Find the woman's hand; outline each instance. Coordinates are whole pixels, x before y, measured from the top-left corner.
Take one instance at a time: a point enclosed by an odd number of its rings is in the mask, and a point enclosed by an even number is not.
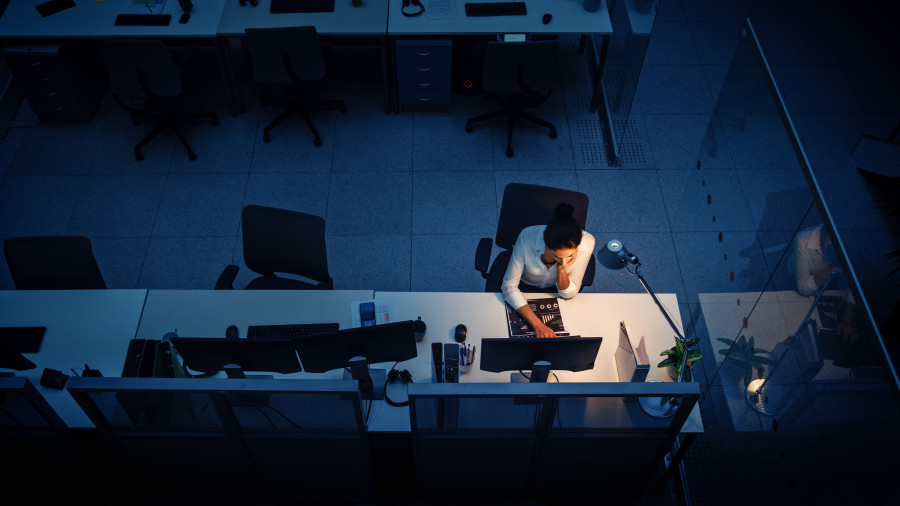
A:
[[[534,325],[535,337],[542,338],[555,338],[556,336],[555,332],[547,326],[542,323],[537,323],[539,324]]]

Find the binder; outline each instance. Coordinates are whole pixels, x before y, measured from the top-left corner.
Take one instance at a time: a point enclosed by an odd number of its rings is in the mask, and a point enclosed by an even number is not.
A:
[[[646,379],[650,366],[643,335],[635,345],[634,340],[629,335],[627,327],[624,322],[620,322],[619,340],[615,355],[619,380],[621,382],[642,382]]]

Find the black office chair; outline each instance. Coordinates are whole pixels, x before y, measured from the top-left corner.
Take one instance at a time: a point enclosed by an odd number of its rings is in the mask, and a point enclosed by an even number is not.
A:
[[[97,289],[107,288],[100,270],[92,251],[90,240],[86,237],[78,236],[36,236],[32,237],[12,237],[4,240],[4,254],[16,289],[21,290]]]
[[[328,272],[325,236],[325,222],[323,218],[310,214],[255,205],[246,205],[242,214],[243,255],[246,266],[261,276],[252,280],[244,289],[333,289],[333,281]],[[233,264],[225,268],[215,285],[215,289],[231,289],[239,268]],[[317,284],[276,276],[277,272],[293,274],[318,282]]]
[[[94,41],[107,68],[112,96],[118,104],[130,113],[134,126],[146,121],[153,121],[156,125],[134,148],[135,159],[140,162],[144,157],[140,150],[166,128],[171,129],[187,150],[189,159],[194,161],[197,157],[177,125],[207,120],[214,126],[220,123],[218,115],[213,112],[186,114],[178,113],[178,107],[183,98],[182,80],[177,66],[163,42],[158,40],[112,39],[98,39]]]
[[[281,106],[285,109],[264,128],[263,139],[266,143],[271,142],[270,131],[293,113],[300,113],[314,136],[314,146],[322,146],[322,140],[309,115],[313,111],[332,109],[338,109],[344,114],[347,110],[342,100],[309,100],[311,83],[323,79],[325,74],[324,59],[315,27],[309,26],[284,28],[246,29],[246,47],[249,53],[254,78],[260,88],[262,106],[271,102]]]
[[[490,259],[493,243],[490,238],[482,238],[477,247],[475,259],[475,267],[486,280],[484,292],[500,292],[503,279],[516,241],[521,230],[529,226],[547,224],[554,216],[554,207],[561,202],[566,202],[575,207],[573,217],[583,229],[586,221],[589,199],[584,193],[543,186],[518,183],[510,183],[505,186],[495,241],[502,250],[491,264]],[[592,254],[584,276],[580,290],[592,285],[595,273],[594,255]],[[520,282],[520,290],[524,292],[546,292],[547,288],[539,288]]]
[[[515,153],[511,146],[514,117],[518,117],[548,128],[550,139],[558,137],[555,125],[522,110],[526,107],[534,107],[544,102],[550,95],[556,76],[558,40],[543,40],[541,41],[507,42],[488,42],[484,62],[483,85],[487,98],[499,106],[498,110],[468,119],[465,127],[467,132],[472,132],[474,123],[502,117],[506,117],[508,122],[508,138],[506,155],[511,158]]]

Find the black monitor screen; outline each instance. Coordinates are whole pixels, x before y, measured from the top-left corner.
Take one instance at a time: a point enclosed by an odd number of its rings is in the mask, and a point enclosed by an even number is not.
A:
[[[357,328],[345,329],[313,336],[299,338],[294,340],[302,365],[307,372],[320,373],[336,369],[347,367],[351,358],[358,356],[366,357],[368,364],[402,361],[417,357],[417,353],[413,321],[404,321]]]
[[[233,364],[239,365],[243,370],[283,373],[298,372],[302,370],[291,340],[273,339],[236,339],[173,337],[171,341],[186,365],[192,370],[210,373],[222,370],[226,365]]]
[[[584,337],[580,338],[482,338],[480,370],[492,372],[531,370],[534,363],[538,361],[548,361],[552,370],[566,370],[576,372],[592,369],[602,341],[601,337]]]

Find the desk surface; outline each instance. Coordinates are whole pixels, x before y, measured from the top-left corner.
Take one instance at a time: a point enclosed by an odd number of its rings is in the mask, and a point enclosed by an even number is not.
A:
[[[455,15],[451,18],[434,18],[435,14],[429,7],[429,0],[422,0],[427,10],[422,15],[414,17],[403,16],[400,8],[402,4],[399,0],[393,0],[388,18],[388,34],[393,35],[435,35],[446,34],[463,35],[513,33],[540,33],[555,34],[566,33],[589,34],[611,34],[612,30],[606,2],[602,1],[599,9],[594,12],[586,12],[583,7],[583,0],[525,0],[527,15],[474,17],[466,17],[465,10],[465,2],[483,2],[488,0],[442,0],[451,2]],[[552,15],[551,21],[546,25],[542,23],[542,16],[548,13]]]
[[[27,377],[66,423],[69,427],[94,427],[90,421],[68,392],[44,387],[39,384],[44,368],[52,368],[72,376],[72,367],[79,371],[86,363],[93,369],[98,369],[106,376],[119,376],[122,370],[129,342],[135,335],[148,291],[141,289],[133,290],[41,291],[0,291],[0,326],[43,326],[47,328],[39,353],[24,355],[38,366],[34,369],[16,372],[17,376]]]
[[[226,0],[194,0],[194,7],[188,22],[184,24],[178,22],[182,12],[178,0],[168,0],[165,4],[163,13],[173,15],[169,26],[115,26],[116,15],[125,11],[129,0],[107,0],[103,3],[96,3],[90,0],[77,0],[76,6],[44,18],[40,16],[35,6],[47,0],[12,0],[0,20],[0,37],[45,38],[114,37],[120,36],[137,37],[216,37],[219,23]]]
[[[315,26],[318,33],[324,35],[361,35],[384,36],[387,28],[388,0],[362,0],[362,6],[353,7],[350,0],[335,0],[335,12],[270,14],[269,10],[272,0],[260,0],[257,6],[241,5],[235,0],[225,6],[218,29],[219,35],[243,35],[245,28],[265,28],[299,26]]]

